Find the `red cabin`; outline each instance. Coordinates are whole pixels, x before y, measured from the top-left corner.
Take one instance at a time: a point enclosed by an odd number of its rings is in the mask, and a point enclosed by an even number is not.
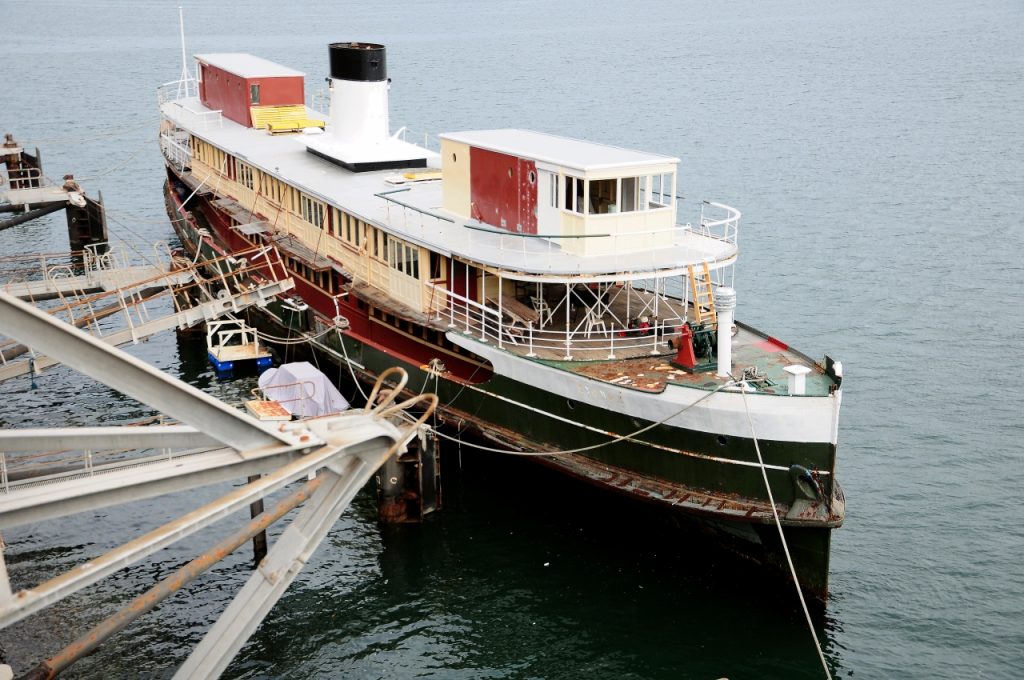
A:
[[[246,53],[222,53],[196,56],[199,66],[199,94],[201,103],[209,109],[221,110],[224,117],[247,127],[253,127],[251,109],[255,107],[282,106],[304,106],[304,74],[300,72]]]

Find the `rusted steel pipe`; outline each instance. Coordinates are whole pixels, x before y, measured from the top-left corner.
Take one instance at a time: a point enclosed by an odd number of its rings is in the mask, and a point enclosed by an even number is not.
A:
[[[101,643],[122,630],[134,620],[148,612],[159,603],[176,592],[226,557],[239,547],[309,498],[321,484],[326,475],[318,475],[238,531],[157,584],[147,592],[139,596],[119,611],[96,626],[86,634],[22,676],[18,680],[51,680],[78,660],[94,651]]]

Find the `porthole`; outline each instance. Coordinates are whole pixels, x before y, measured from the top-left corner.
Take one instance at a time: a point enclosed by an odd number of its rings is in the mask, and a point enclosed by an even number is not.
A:
[[[726,436],[722,435],[718,435],[716,439],[717,439],[717,443],[721,446],[726,446],[728,442],[728,440]]]
[[[453,163],[457,161],[457,157],[456,153],[453,152],[452,155],[452,161]]]
[[[536,183],[536,176],[535,172],[531,170],[528,175],[529,182],[531,185]]]
[[[507,171],[508,177],[511,179],[513,176],[513,171],[511,167],[509,167]]]
[[[576,405],[574,401],[572,400],[566,399],[566,404],[569,409],[570,410],[574,410]]]

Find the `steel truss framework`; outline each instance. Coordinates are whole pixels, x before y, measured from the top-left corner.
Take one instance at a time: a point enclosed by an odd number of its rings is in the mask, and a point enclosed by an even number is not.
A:
[[[387,458],[404,447],[436,406],[436,396],[427,394],[394,404],[406,381],[405,373],[396,368],[383,374],[365,409],[276,427],[266,425],[7,294],[0,291],[0,331],[183,423],[176,425],[5,430],[0,433],[0,451],[36,451],[55,447],[86,450],[115,447],[156,449],[160,452],[123,458],[87,468],[7,480],[6,493],[0,493],[0,529],[257,474],[260,478],[44,583],[17,593],[11,591],[5,564],[0,555],[0,627],[6,627],[106,577],[294,482],[316,476],[269,510],[46,661],[32,672],[40,677],[52,677],[204,571],[293,507],[306,503],[178,672],[177,678],[218,677],[305,564],[350,501]],[[423,409],[419,421],[413,422],[403,411],[413,405]],[[389,390],[379,389],[390,376]]]

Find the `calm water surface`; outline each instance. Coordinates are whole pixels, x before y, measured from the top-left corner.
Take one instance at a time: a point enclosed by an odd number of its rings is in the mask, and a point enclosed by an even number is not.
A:
[[[1012,0],[824,3],[790,0],[770,4],[521,2],[270,3],[185,3],[189,52],[248,51],[302,69],[315,90],[327,72],[326,43],[354,38],[388,44],[393,125],[422,131],[521,126],[682,157],[681,191],[693,201],[720,200],[744,211],[738,316],[817,357],[826,352],[843,360],[847,372],[839,470],[848,500],[848,520],[833,540],[832,601],[819,629],[831,669],[837,677],[1016,678],[1024,665],[1024,592],[1020,385],[1024,383],[1024,204],[1024,6]],[[794,596],[689,537],[665,534],[598,496],[572,492],[531,468],[485,465],[468,449],[446,451],[447,510],[421,527],[380,527],[372,494],[363,493],[227,672],[227,677],[655,678],[814,678],[823,676]],[[73,172],[107,200],[113,235],[141,253],[173,235],[162,212],[154,88],[181,72],[175,8],[167,2],[28,2],[2,1],[0,130],[41,148],[50,176]],[[248,574],[248,556],[242,550],[69,672],[79,678],[168,677]],[[216,488],[8,531],[6,556],[15,587],[28,587],[225,491]],[[20,671],[49,655],[216,540],[224,527],[179,545],[0,634],[9,661]],[[19,379],[0,386],[2,426],[107,423],[144,417],[149,410],[61,367],[44,374],[36,391]],[[129,351],[230,401],[250,389],[252,380],[218,383],[203,362],[201,342],[168,334]],[[62,217],[0,233],[3,252],[67,249]]]

